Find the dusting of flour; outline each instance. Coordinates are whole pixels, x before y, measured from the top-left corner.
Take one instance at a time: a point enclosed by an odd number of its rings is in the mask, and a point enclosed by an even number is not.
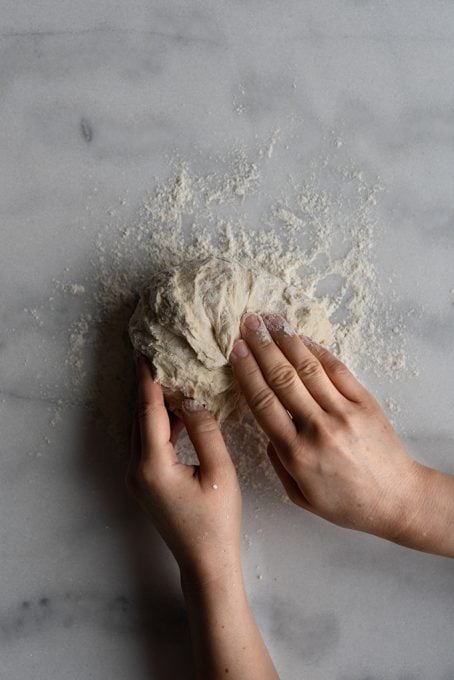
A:
[[[93,293],[86,282],[73,284],[69,292],[91,301],[90,312],[83,312],[70,329],[67,363],[71,376],[73,394],[90,407],[108,428],[119,450],[125,450],[130,417],[125,401],[132,403],[134,386],[132,352],[127,333],[128,321],[137,303],[139,293],[157,271],[178,265],[190,259],[228,258],[246,267],[257,267],[299,289],[305,295],[316,300],[333,326],[335,341],[331,348],[362,377],[369,372],[395,378],[405,370],[405,355],[400,325],[383,305],[373,255],[377,221],[375,208],[381,189],[377,181],[366,180],[358,170],[338,163],[328,164],[325,159],[300,176],[289,175],[284,186],[274,193],[263,187],[263,175],[275,158],[280,138],[275,134],[271,146],[233,149],[228,157],[213,161],[209,171],[203,171],[177,157],[170,161],[168,178],[158,181],[138,212],[137,218],[127,225],[110,223],[98,236],[92,267]],[[266,456],[266,440],[247,413],[240,424],[227,425],[225,434],[243,485],[282,494]],[[193,455],[187,437],[183,435],[177,447],[185,461]],[[391,322],[395,333],[386,330]]]

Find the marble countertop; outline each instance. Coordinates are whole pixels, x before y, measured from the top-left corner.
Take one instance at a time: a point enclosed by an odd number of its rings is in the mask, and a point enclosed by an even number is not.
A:
[[[415,457],[448,472],[454,473],[454,268],[454,134],[454,6],[452,2],[327,0],[246,1],[114,0],[94,3],[87,0],[29,3],[4,0],[0,9],[0,201],[1,208],[0,443],[0,677],[4,680],[164,679],[189,677],[190,650],[176,567],[156,534],[140,520],[124,492],[104,433],[87,420],[83,405],[72,401],[63,368],[74,304],[48,305],[58,279],[78,280],[86,272],[96,236],[109,222],[111,207],[128,198],[118,209],[127,221],[157,178],[164,176],[171,150],[188,159],[226,153],[233,144],[247,146],[298,119],[315,151],[327,135],[341,133],[347,153],[363,171],[379,176],[385,189],[378,208],[384,231],[378,256],[379,277],[396,276],[389,298],[397,291],[401,310],[418,309],[406,324],[408,351],[420,370],[389,387],[382,380],[373,385],[380,399],[391,395],[401,407],[395,423]],[[252,489],[245,496],[245,572],[252,605],[284,680],[451,680],[454,676],[454,569],[449,560],[411,552],[377,539],[333,527],[286,504],[269,514]]]

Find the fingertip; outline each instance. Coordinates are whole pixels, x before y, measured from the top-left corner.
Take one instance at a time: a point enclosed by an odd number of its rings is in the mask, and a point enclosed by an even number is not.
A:
[[[184,413],[188,415],[192,415],[195,413],[199,413],[207,410],[205,404],[196,399],[189,398],[185,398],[182,402],[182,409]]]
[[[249,354],[249,349],[245,341],[241,339],[235,343],[229,356],[229,362],[233,365],[238,361],[248,356]]]
[[[154,379],[150,361],[145,356],[141,356],[138,360],[138,399],[139,407],[142,412],[147,412],[148,406],[153,405],[153,406],[160,405],[164,406],[164,394],[161,385]]]
[[[196,431],[211,432],[219,430],[218,422],[215,416],[207,407],[207,405],[196,399],[185,398],[182,403],[182,415],[184,424],[189,434]]]
[[[281,335],[284,338],[288,337],[292,337],[296,335],[296,331],[294,329],[286,319],[286,318],[279,314],[275,313],[268,313],[263,316],[264,322],[268,330],[272,336],[279,340]]]
[[[182,410],[183,422],[190,437],[194,434],[203,434],[214,433],[220,431],[218,422],[214,414],[209,410],[205,404],[195,399],[191,399],[185,398],[182,403]]]
[[[143,354],[138,354],[136,362],[136,366],[137,372],[139,377],[144,377],[145,375],[149,376],[154,381],[154,370],[152,365],[149,359]]]
[[[299,334],[299,337],[304,344],[312,351],[316,351],[314,352],[320,351],[324,349],[321,345],[310,337],[304,334]]]

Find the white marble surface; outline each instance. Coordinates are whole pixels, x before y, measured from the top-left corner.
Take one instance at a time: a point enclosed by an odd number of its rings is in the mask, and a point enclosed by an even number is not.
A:
[[[109,221],[108,210],[125,194],[129,198],[120,215],[127,220],[157,175],[165,173],[168,153],[176,147],[185,158],[223,153],[235,142],[247,145],[296,119],[304,126],[308,148],[317,151],[322,136],[341,131],[345,149],[358,166],[381,177],[386,188],[379,207],[385,231],[378,250],[380,277],[395,271],[401,308],[419,310],[407,326],[410,349],[420,373],[388,388],[383,380],[376,385],[380,397],[391,394],[403,407],[397,422],[415,456],[453,473],[454,305],[454,190],[454,6],[452,2],[327,0],[247,1],[89,0],[2,1],[0,9],[0,200],[1,204],[0,445],[0,677],[4,680],[166,679],[190,677],[188,640],[176,569],[158,537],[141,522],[124,493],[115,458],[101,430],[88,421],[83,407],[71,404],[63,366],[74,303],[45,308],[56,278],[78,280],[86,271],[96,233]],[[340,530],[287,505],[268,514],[265,501],[246,493],[245,530],[251,538],[243,553],[251,601],[284,680],[452,680],[454,676],[454,574],[452,561],[411,552],[370,537]],[[63,399],[62,418],[49,435],[49,422],[58,399]],[[40,307],[39,323],[27,311]]]

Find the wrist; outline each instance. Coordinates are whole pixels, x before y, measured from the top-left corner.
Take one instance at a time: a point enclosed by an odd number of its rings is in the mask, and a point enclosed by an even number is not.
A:
[[[188,578],[186,573],[181,573],[181,585],[190,622],[203,620],[205,626],[208,621],[216,622],[216,626],[229,630],[238,618],[243,621],[247,619],[250,611],[242,573],[241,565],[212,577],[208,578],[194,578],[192,573]]]
[[[414,510],[399,543],[423,551],[446,556],[454,557],[454,535],[453,528],[454,506],[454,477],[420,464],[416,464],[418,483],[414,498]]]
[[[180,575],[182,590],[185,597],[193,595],[201,592],[208,593],[212,591],[217,592],[221,590],[244,590],[243,576],[240,555],[233,554],[231,555],[224,555],[220,561],[219,558],[207,559],[197,563],[193,563],[184,567],[180,567]]]
[[[393,518],[389,526],[389,535],[384,537],[402,545],[422,549],[427,533],[426,523],[428,515],[427,509],[428,498],[432,486],[431,477],[432,470],[412,459],[409,472],[405,476],[406,482],[403,486],[393,513]]]

